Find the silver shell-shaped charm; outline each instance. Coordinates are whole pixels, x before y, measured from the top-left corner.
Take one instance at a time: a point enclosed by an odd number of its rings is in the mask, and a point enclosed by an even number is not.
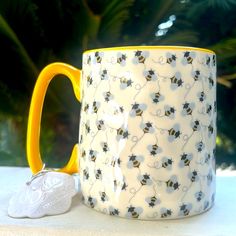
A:
[[[40,172],[32,177],[31,181],[27,182],[22,188],[19,192],[15,193],[10,200],[8,210],[8,215],[15,218],[21,218],[25,217],[34,218],[39,218],[48,215],[54,215],[61,214],[69,210],[71,204],[72,198],[76,193],[75,182],[74,178],[70,175],[53,171],[46,171],[44,172]]]

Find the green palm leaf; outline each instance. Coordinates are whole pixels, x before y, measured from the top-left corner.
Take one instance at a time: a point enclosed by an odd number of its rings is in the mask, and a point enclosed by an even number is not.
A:
[[[28,54],[26,50],[22,44],[19,39],[10,26],[0,13],[0,34],[5,37],[10,41],[16,52],[20,57],[23,63],[26,67],[29,71],[30,70],[35,77],[38,75],[38,70],[34,63]]]

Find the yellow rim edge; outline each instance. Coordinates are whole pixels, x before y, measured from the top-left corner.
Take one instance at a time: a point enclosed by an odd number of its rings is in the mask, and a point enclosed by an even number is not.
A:
[[[171,50],[191,50],[204,52],[208,53],[215,54],[215,52],[211,50],[203,48],[194,47],[182,46],[120,46],[122,47],[117,47],[101,48],[88,50],[83,53],[83,54],[100,51],[109,51],[126,50],[148,49],[158,49],[162,50],[166,49]]]

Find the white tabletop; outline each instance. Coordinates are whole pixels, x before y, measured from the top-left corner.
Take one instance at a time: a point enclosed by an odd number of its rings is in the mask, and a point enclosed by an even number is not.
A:
[[[140,235],[144,236],[148,235],[169,236],[205,235],[210,236],[224,236],[236,235],[236,173],[231,171],[218,171],[217,176],[217,185],[216,204],[211,210],[201,215],[196,216],[179,220],[149,221],[131,220],[105,215],[83,205],[81,199],[81,192],[74,197],[70,211],[64,214],[55,216],[49,216],[38,219],[16,219],[10,218],[7,214],[8,201],[12,194],[30,178],[31,174],[29,168],[5,167],[0,167],[0,235],[8,236],[9,235],[23,235],[38,236],[51,235],[55,236],[60,235],[94,235],[98,236],[101,235],[105,236],[118,235],[122,236],[131,235]]]

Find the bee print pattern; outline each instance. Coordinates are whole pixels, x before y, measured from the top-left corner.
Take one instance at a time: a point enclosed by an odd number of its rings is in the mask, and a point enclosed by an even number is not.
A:
[[[171,84],[170,86],[172,90],[176,90],[178,88],[183,86],[184,81],[182,79],[181,74],[180,72],[176,72],[175,75],[170,78]]]
[[[176,65],[176,60],[177,58],[175,54],[167,53],[166,56],[167,60],[165,61],[173,67],[177,66]]]
[[[172,210],[170,209],[165,208],[161,208],[160,212],[161,214],[161,218],[167,218],[171,216],[172,214]]]
[[[168,170],[171,170],[172,168],[173,161],[172,158],[164,157],[162,159],[162,167]]]
[[[143,211],[144,210],[140,207],[133,207],[132,205],[128,207],[126,217],[131,218],[139,218],[139,216]]]
[[[157,79],[157,75],[156,75],[154,70],[152,69],[148,70],[143,72],[145,73],[143,73],[145,77],[146,81],[156,81]]]
[[[184,53],[182,60],[182,64],[185,65],[189,64],[193,64],[193,62],[196,56],[196,53],[194,52],[187,51],[185,52]]]
[[[121,77],[120,80],[120,89],[122,89],[122,90],[132,86],[133,81],[130,79],[123,77]]]
[[[133,63],[136,64],[140,64],[138,63],[144,64],[146,60],[149,55],[149,52],[147,51],[141,51],[139,50],[134,53]]]
[[[172,175],[168,181],[166,181],[166,187],[167,185],[166,191],[169,193],[175,192],[174,191],[179,189],[180,184],[178,183],[177,176],[173,175],[173,177]]]
[[[162,50],[154,51],[146,49],[134,50],[97,50],[85,53],[83,60],[83,69],[81,85],[82,105],[81,109],[79,142],[80,148],[80,180],[84,203],[90,207],[107,214],[132,219],[171,219],[191,216],[205,211],[213,206],[215,194],[215,162],[216,114],[217,110],[216,95],[216,56],[209,53],[189,49],[182,50]]]
[[[127,164],[127,167],[130,168],[139,168],[139,167],[144,160],[144,157],[140,155],[136,155],[132,154],[133,155],[129,156],[129,160]]]
[[[150,96],[152,100],[152,102],[156,104],[164,100],[164,96],[159,92],[155,92],[157,93],[151,93]]]
[[[111,206],[109,208],[109,214],[114,216],[118,216],[120,212],[118,209]]]
[[[179,167],[182,168],[185,166],[189,166],[193,158],[193,154],[191,153],[183,153],[182,155],[181,153],[181,158],[179,163]]]
[[[164,115],[169,118],[172,119],[176,118],[175,117],[175,113],[176,109],[172,106],[172,107],[168,105],[166,105],[164,106],[165,114]]]
[[[153,197],[148,197],[144,200],[147,202],[148,206],[152,208],[161,203],[160,199],[159,199],[155,196],[151,196]]]
[[[180,129],[180,128],[179,124],[175,124],[172,128],[168,130],[168,138],[169,142],[172,142],[179,138],[181,134]]]
[[[125,66],[126,65],[126,61],[127,57],[126,55],[119,52],[117,54],[117,63],[121,65],[121,66]]]
[[[142,116],[143,112],[146,110],[147,106],[146,104],[142,104],[134,103],[132,106],[130,114],[131,117],[140,116]]]
[[[179,216],[185,216],[189,215],[192,208],[192,204],[190,203],[186,204],[182,204],[180,207],[179,214]]]
[[[148,152],[149,150],[150,155],[155,156],[160,153],[162,152],[162,148],[159,146],[157,145],[159,144],[154,144],[152,145],[148,145],[147,148]]]
[[[99,51],[95,52],[94,57],[94,63],[97,64],[97,63],[101,64],[103,57],[104,53],[102,52],[97,52]]]

